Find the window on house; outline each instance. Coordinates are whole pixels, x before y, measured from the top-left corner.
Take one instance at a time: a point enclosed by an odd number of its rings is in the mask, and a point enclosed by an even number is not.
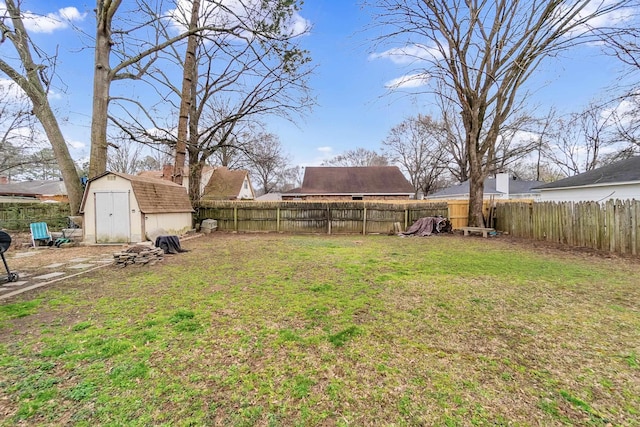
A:
[[[248,183],[245,179],[243,186],[245,190],[248,190]]]
[[[363,200],[363,196],[352,196],[352,200]]]

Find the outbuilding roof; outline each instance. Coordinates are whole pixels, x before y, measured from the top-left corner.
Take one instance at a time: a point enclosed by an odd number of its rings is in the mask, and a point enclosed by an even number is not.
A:
[[[635,182],[640,181],[640,156],[636,156],[623,160],[567,178],[536,187],[543,190],[548,189],[589,186]]]
[[[370,166],[366,167],[306,167],[302,186],[298,189],[290,191],[290,193],[303,194],[373,194],[377,195],[394,194],[414,194],[414,188],[405,177],[397,166]]]
[[[146,214],[157,213],[170,213],[193,212],[193,210],[186,189],[178,184],[165,180],[114,172],[106,172],[89,180],[87,187],[88,189],[92,182],[111,174],[129,181],[141,212]],[[87,192],[85,190],[81,212],[84,211],[84,206],[86,202]]]

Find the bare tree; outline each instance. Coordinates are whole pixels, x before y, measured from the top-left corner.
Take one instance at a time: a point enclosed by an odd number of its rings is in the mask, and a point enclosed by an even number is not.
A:
[[[465,132],[459,111],[456,105],[450,98],[445,95],[446,90],[438,92],[437,100],[441,109],[443,130],[445,132],[443,144],[443,149],[447,151],[450,156],[448,164],[448,168],[449,172],[457,182],[461,183],[469,180],[469,161],[464,136]]]
[[[23,170],[25,166],[30,165],[30,160],[27,155],[34,147],[30,136],[34,134],[34,125],[30,111],[29,101],[19,96],[15,97],[11,89],[11,85],[4,84],[0,86],[0,152],[3,154],[0,157],[0,174],[7,177],[19,176]]]
[[[601,35],[592,31],[595,20],[636,5],[634,0],[576,0],[569,2],[562,0],[533,1],[515,0],[482,1],[442,0],[417,1],[413,0],[378,0],[373,2],[377,10],[376,23],[385,32],[379,39],[380,43],[400,42],[404,47],[392,49],[386,53],[413,52],[407,45],[422,52],[415,56],[417,66],[424,64],[414,75],[397,80],[402,84],[430,79],[436,80],[449,88],[459,109],[464,127],[466,152],[469,165],[470,191],[469,225],[482,225],[483,182],[493,163],[501,127],[517,104],[524,85],[543,60],[577,44],[601,39]],[[599,29],[610,34],[617,29]]]
[[[61,178],[56,159],[52,149],[50,148],[43,148],[32,153],[27,156],[31,166],[24,169],[22,176],[29,180],[52,180]]]
[[[251,141],[248,141],[246,154],[247,158],[247,165],[251,173],[253,183],[261,194],[265,194],[274,191],[278,186],[287,167],[288,160],[283,151],[282,145],[279,139],[276,135],[267,133],[255,135]]]
[[[23,21],[20,5],[13,0],[6,0],[5,4],[8,15],[0,18],[0,30],[2,34],[1,42],[10,41],[19,58],[20,69],[8,63],[5,58],[0,58],[0,70],[19,86],[31,101],[33,114],[37,117],[50,143],[61,173],[63,177],[69,200],[71,211],[75,213],[79,210],[83,192],[82,186],[74,163],[56,117],[48,101],[48,96],[55,70],[55,56],[39,57],[39,64],[34,58],[33,51],[36,50],[42,56],[42,51],[34,46],[26,31]]]
[[[241,147],[242,145],[235,136],[228,139],[228,144],[218,147],[209,161],[209,163],[226,167],[233,169],[240,169],[246,167],[246,158],[245,153]]]
[[[114,149],[107,160],[107,166],[110,171],[119,172],[129,174],[135,174],[142,170],[143,160],[143,145],[136,143],[123,134],[122,137],[110,144]],[[158,167],[161,168],[162,164]]]
[[[610,153],[618,142],[615,132],[616,126],[616,118],[615,111],[602,104],[592,102],[583,112],[570,114],[566,117],[557,119],[552,142],[547,149],[547,156],[565,176],[571,176],[594,169],[603,165],[606,160],[606,153]]]
[[[323,166],[361,167],[364,166],[387,166],[389,162],[388,158],[383,155],[378,153],[374,150],[371,150],[360,147],[353,150],[348,150],[343,153],[322,162]]]
[[[309,65],[308,53],[299,47],[300,36],[308,32],[307,28],[293,32],[287,28],[290,19],[298,8],[297,2],[288,1],[262,2],[254,0],[235,4],[236,8],[228,7],[225,2],[204,2],[200,20],[204,29],[196,47],[197,76],[191,79],[188,125],[188,140],[186,147],[189,168],[190,198],[198,200],[202,169],[217,150],[230,148],[245,149],[239,144],[247,138],[239,137],[264,116],[277,115],[291,120],[305,113],[315,102],[310,96],[307,81],[312,69]],[[162,93],[164,103],[170,102],[175,111],[180,111],[179,105],[184,91],[173,84],[173,79],[158,65],[146,78],[157,87],[164,85],[168,91]],[[139,137],[163,140],[176,139],[173,127],[166,128],[162,136],[148,134],[147,121],[153,121],[153,111],[146,110],[146,121],[141,121],[131,115],[120,127]],[[174,67],[183,65],[183,55],[175,45],[168,49],[163,61],[169,61]],[[216,26],[221,16],[225,17],[226,26]],[[130,101],[118,98],[119,104]],[[188,21],[184,15],[181,22]]]
[[[445,182],[442,178],[447,167],[449,156],[444,143],[446,136],[446,131],[442,123],[436,121],[429,116],[420,116],[408,118],[392,129],[386,139],[382,143],[385,155],[393,162],[399,163],[409,179],[415,190],[416,194],[420,191],[426,195],[441,189],[438,184]]]

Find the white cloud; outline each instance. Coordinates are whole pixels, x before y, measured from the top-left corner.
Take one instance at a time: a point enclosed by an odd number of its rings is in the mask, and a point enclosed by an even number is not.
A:
[[[26,30],[30,33],[44,33],[48,34],[58,30],[68,28],[70,22],[81,21],[86,17],[86,13],[80,13],[76,7],[65,7],[55,12],[44,15],[37,14],[30,11],[22,11],[22,20]],[[0,5],[0,15],[7,16],[6,5],[3,1]]]
[[[567,33],[568,37],[573,37],[583,33],[588,32],[592,29],[617,27],[618,25],[631,20],[637,15],[637,10],[631,7],[622,7],[607,13],[601,14],[599,12],[615,5],[620,0],[603,0],[595,2],[590,2],[581,9],[572,21],[572,25],[585,20],[585,24],[579,25]],[[560,16],[566,14],[569,9],[577,7],[575,4],[564,7],[560,11]],[[594,14],[599,16],[588,18]],[[601,43],[595,42],[596,45]]]
[[[328,154],[332,152],[333,152],[333,148],[329,146],[320,146],[322,147],[318,147],[317,150],[318,151],[324,154]]]
[[[412,74],[405,75],[389,81],[385,83],[385,87],[393,90],[398,89],[402,89],[415,88],[425,86],[429,83],[429,76],[424,73],[418,73]]]
[[[435,47],[431,47],[420,44],[415,44],[399,48],[395,48],[379,53],[374,53],[369,55],[369,60],[384,59],[390,59],[394,64],[405,65],[420,61],[429,61],[438,60],[443,57],[440,51]]]

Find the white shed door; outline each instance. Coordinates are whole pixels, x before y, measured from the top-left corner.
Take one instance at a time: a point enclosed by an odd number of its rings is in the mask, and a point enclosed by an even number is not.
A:
[[[130,241],[129,201],[129,192],[95,192],[96,232],[96,243],[125,243]]]

